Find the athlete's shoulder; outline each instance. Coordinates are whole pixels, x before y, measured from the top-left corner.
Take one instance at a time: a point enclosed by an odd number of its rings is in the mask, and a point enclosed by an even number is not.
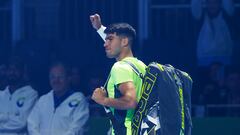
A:
[[[114,65],[113,65],[111,70],[111,74],[116,74],[120,73],[131,72],[132,70],[130,66],[125,62],[121,61],[116,62]]]
[[[118,61],[117,63],[116,61],[112,67],[113,68],[127,68],[128,67],[126,62],[122,61]]]
[[[126,63],[126,61],[130,62],[137,66],[139,66],[146,67],[146,66],[143,61],[142,61],[135,57],[128,57],[122,60],[122,61]]]

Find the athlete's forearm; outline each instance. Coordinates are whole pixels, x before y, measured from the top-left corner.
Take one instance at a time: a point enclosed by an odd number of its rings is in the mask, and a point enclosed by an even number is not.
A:
[[[137,101],[134,99],[129,98],[131,97],[122,97],[120,98],[105,98],[104,102],[103,103],[104,106],[112,107],[117,109],[124,110],[131,109],[135,109],[137,105]]]

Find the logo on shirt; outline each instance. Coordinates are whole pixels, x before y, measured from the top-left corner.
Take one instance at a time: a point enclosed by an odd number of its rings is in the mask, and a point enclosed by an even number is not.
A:
[[[23,107],[25,99],[25,97],[20,97],[17,101],[16,103],[18,107],[21,107],[19,108]]]
[[[70,106],[68,107],[74,108],[72,107],[77,107],[80,102],[80,101],[76,99],[72,99],[74,100],[70,101],[68,105]]]

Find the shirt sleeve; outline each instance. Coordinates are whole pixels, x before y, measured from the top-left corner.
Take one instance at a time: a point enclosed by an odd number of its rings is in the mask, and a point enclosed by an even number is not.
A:
[[[106,33],[105,35],[104,31],[106,28],[106,27],[102,25],[97,31],[100,36],[104,41],[105,43]]]
[[[40,135],[40,123],[39,108],[39,101],[34,107],[29,116],[27,120],[27,126],[29,135]]]
[[[67,131],[65,135],[84,135],[84,130],[85,130],[84,128],[87,121],[89,117],[89,107],[88,102],[87,102],[85,97],[83,96],[82,95],[82,99],[79,103],[76,109],[73,114],[73,121],[70,126],[69,130]]]
[[[7,114],[7,119],[5,115],[6,122],[0,124],[0,132],[22,132],[26,130],[27,120],[28,116],[32,109],[35,103],[38,98],[38,94],[35,91],[30,94],[26,96],[22,107],[17,110],[19,111],[15,112],[12,112]]]
[[[114,64],[113,69],[112,67],[111,75],[113,79],[114,82],[112,82],[116,85],[117,85],[121,83],[132,81],[133,81],[133,71],[129,65],[118,62],[119,63]]]
[[[192,14],[195,19],[200,19],[202,15],[203,9],[202,1],[203,2],[202,0],[192,0],[191,3],[191,10]]]

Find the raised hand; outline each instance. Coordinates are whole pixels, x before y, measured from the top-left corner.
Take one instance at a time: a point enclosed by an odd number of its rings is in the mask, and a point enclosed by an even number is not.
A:
[[[90,15],[90,20],[94,29],[98,30],[101,26],[102,25],[100,15],[98,14],[93,14],[95,15]]]

